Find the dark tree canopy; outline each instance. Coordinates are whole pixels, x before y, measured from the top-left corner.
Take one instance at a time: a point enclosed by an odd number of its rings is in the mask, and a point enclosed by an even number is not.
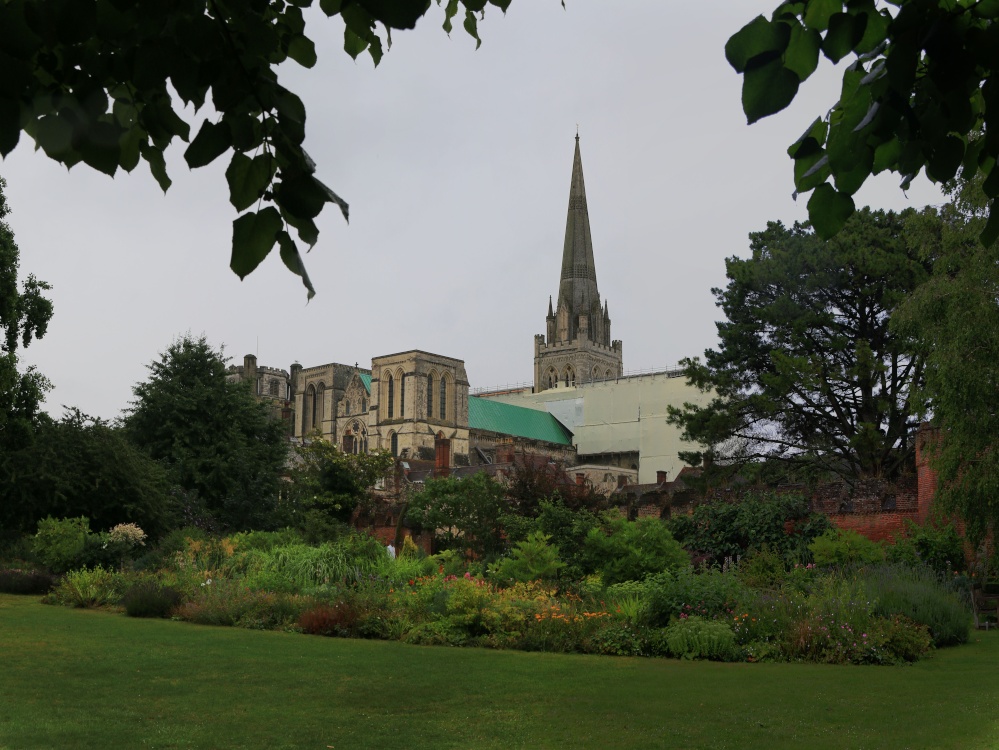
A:
[[[841,95],[825,115],[818,117],[788,152],[794,161],[795,194],[813,191],[808,203],[809,217],[820,236],[831,237],[855,209],[852,196],[870,175],[888,171],[899,173],[903,189],[922,171],[938,184],[953,179],[962,165],[968,178],[981,174],[991,216],[980,237],[990,246],[999,234],[999,214],[995,202],[999,194],[999,129],[993,127],[999,113],[999,81],[994,80],[999,42],[999,7],[994,0],[892,0],[888,4],[867,0],[802,0],[780,4],[769,19],[759,15],[729,39],[725,50],[728,61],[743,77],[742,104],[750,123],[784,109],[795,98],[800,84],[816,70],[820,53],[834,63],[851,56],[852,62],[844,68]]]
[[[316,177],[316,166],[304,150],[306,112],[301,99],[278,82],[277,66],[290,59],[309,69],[318,61],[313,41],[305,34],[305,15],[313,0],[175,0],[167,4],[134,0],[5,0],[0,8],[0,156],[10,154],[25,131],[48,156],[70,167],[81,162],[111,176],[120,168],[130,172],[143,159],[164,191],[170,186],[163,153],[176,138],[189,143],[184,157],[191,168],[202,167],[231,151],[227,175],[231,203],[242,215],[233,222],[231,269],[242,278],[252,272],[277,243],[286,266],[301,277],[311,297],[314,292],[292,232],[309,248],[318,241],[315,219],[327,203],[336,204],[347,218],[348,205]],[[431,0],[320,0],[319,7],[328,17],[339,16],[344,24],[344,50],[354,58],[367,49],[377,65],[393,29],[411,29],[431,8]],[[478,40],[477,19],[483,15],[487,0],[460,0],[466,31]],[[204,122],[193,139],[185,104],[197,111],[209,101],[217,116]],[[452,19],[459,13],[459,0],[449,0],[444,9],[444,28],[450,32]],[[511,0],[488,0],[504,11]]]
[[[823,242],[808,225],[769,223],[765,231],[750,234],[752,258],[727,260],[728,287],[713,290],[726,319],[717,324],[721,347],[705,352],[705,361],[684,360],[688,381],[712,395],[706,407],[692,404],[670,409],[670,421],[684,428],[685,438],[710,446],[720,460],[786,458],[845,476],[893,476],[912,463],[916,405],[912,402],[913,390],[922,383],[923,361],[909,338],[889,328],[890,313],[929,276],[929,264],[907,242],[904,229],[912,211],[902,214],[864,209],[854,214],[836,238]]]
[[[968,533],[974,540],[999,532],[999,371],[999,270],[991,252],[977,241],[985,220],[979,180],[954,185],[951,191],[953,201],[938,210],[928,209],[913,229],[925,254],[935,259],[934,276],[920,287],[902,307],[895,322],[899,330],[921,340],[926,358],[925,399],[933,424],[939,428],[938,441],[927,448],[938,474],[937,502],[946,510],[958,513],[965,520]]]
[[[0,478],[0,529],[33,534],[38,521],[48,516],[56,518],[87,517],[95,530],[106,530],[120,523],[136,523],[153,537],[172,527],[177,520],[167,472],[162,466],[128,441],[121,430],[99,419],[89,417],[76,410],[69,410],[60,422],[45,421],[36,428],[35,441],[10,454]]]
[[[19,251],[13,232],[5,219],[11,213],[4,194],[6,183],[0,176],[0,464],[4,461],[4,455],[29,443],[39,418],[41,403],[49,386],[48,381],[32,367],[20,371],[18,349],[29,346],[33,339],[44,337],[53,310],[51,301],[42,295],[50,286],[30,274],[22,286],[18,281]]]
[[[134,387],[135,400],[123,419],[129,439],[166,465],[176,483],[199,499],[212,517],[228,529],[266,529],[274,524],[281,477],[284,472],[288,448],[282,423],[270,417],[265,406],[258,402],[245,383],[233,382],[226,379],[225,358],[202,338],[184,337],[170,346],[160,359],[149,364],[150,378]]]

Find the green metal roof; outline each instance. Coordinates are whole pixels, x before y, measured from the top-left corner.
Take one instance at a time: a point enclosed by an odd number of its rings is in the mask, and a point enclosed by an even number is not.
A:
[[[566,428],[553,416],[547,412],[523,407],[483,398],[472,396],[468,397],[469,427],[514,436],[544,441],[562,445],[571,445],[571,432]]]
[[[358,373],[364,387],[370,395],[371,389],[371,373]]]

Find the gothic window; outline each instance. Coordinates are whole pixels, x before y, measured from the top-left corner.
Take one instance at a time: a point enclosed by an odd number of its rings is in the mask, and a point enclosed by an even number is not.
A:
[[[394,378],[390,373],[388,380],[388,387],[387,417],[391,419],[394,415]],[[395,455],[395,451],[393,451],[393,455]]]
[[[595,366],[593,369],[593,373],[592,378],[595,381],[600,379],[599,369]]]
[[[571,366],[567,366],[564,372],[564,384],[566,387],[575,386],[575,374]]]
[[[399,416],[403,417],[405,413],[405,376],[400,372],[398,376],[400,383]]]
[[[612,372],[609,368],[606,373],[606,377],[607,379],[611,379],[613,377]]]
[[[547,375],[548,388],[556,388],[557,384],[558,377],[556,371],[552,368],[550,368]]]
[[[439,408],[439,415],[441,420],[447,420],[447,376],[442,376],[440,380],[439,395],[439,399],[440,403]]]
[[[362,397],[361,406],[361,413],[363,414],[367,412],[367,403],[366,398]]]
[[[325,403],[325,388],[323,383],[320,383],[316,392],[316,398],[317,404],[314,404],[313,415],[313,420],[314,426],[321,428],[321,423],[325,416],[324,411]],[[316,417],[318,413],[318,422]]]
[[[433,417],[433,401],[434,379],[433,372],[427,376],[427,397],[426,401],[427,405],[427,418],[429,419]]]
[[[391,454],[394,456],[398,456],[398,434],[395,432],[391,432],[390,438]]]
[[[349,416],[351,413],[351,406],[350,401],[349,399],[345,399],[345,415]]]
[[[308,434],[313,428],[315,424],[315,410],[316,392],[313,386],[309,385],[306,391],[305,400],[305,407],[303,411],[303,434]]]

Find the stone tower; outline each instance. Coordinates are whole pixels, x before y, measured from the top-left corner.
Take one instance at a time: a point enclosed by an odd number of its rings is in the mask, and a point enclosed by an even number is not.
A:
[[[579,383],[618,377],[622,374],[622,343],[618,340],[612,341],[608,304],[602,305],[598,291],[579,144],[579,137],[577,133],[572,173],[558,299],[555,307],[550,297],[545,335],[535,335],[534,390],[538,392],[556,387],[571,387]]]

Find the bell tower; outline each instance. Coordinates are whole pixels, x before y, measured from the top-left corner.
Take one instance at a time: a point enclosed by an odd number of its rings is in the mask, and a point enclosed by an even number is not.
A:
[[[618,377],[623,373],[621,340],[612,341],[608,304],[602,305],[598,291],[578,135],[577,133],[572,171],[561,272],[557,301],[554,308],[550,297],[545,334],[535,336],[534,392],[538,392],[555,387],[572,387],[577,384]]]

